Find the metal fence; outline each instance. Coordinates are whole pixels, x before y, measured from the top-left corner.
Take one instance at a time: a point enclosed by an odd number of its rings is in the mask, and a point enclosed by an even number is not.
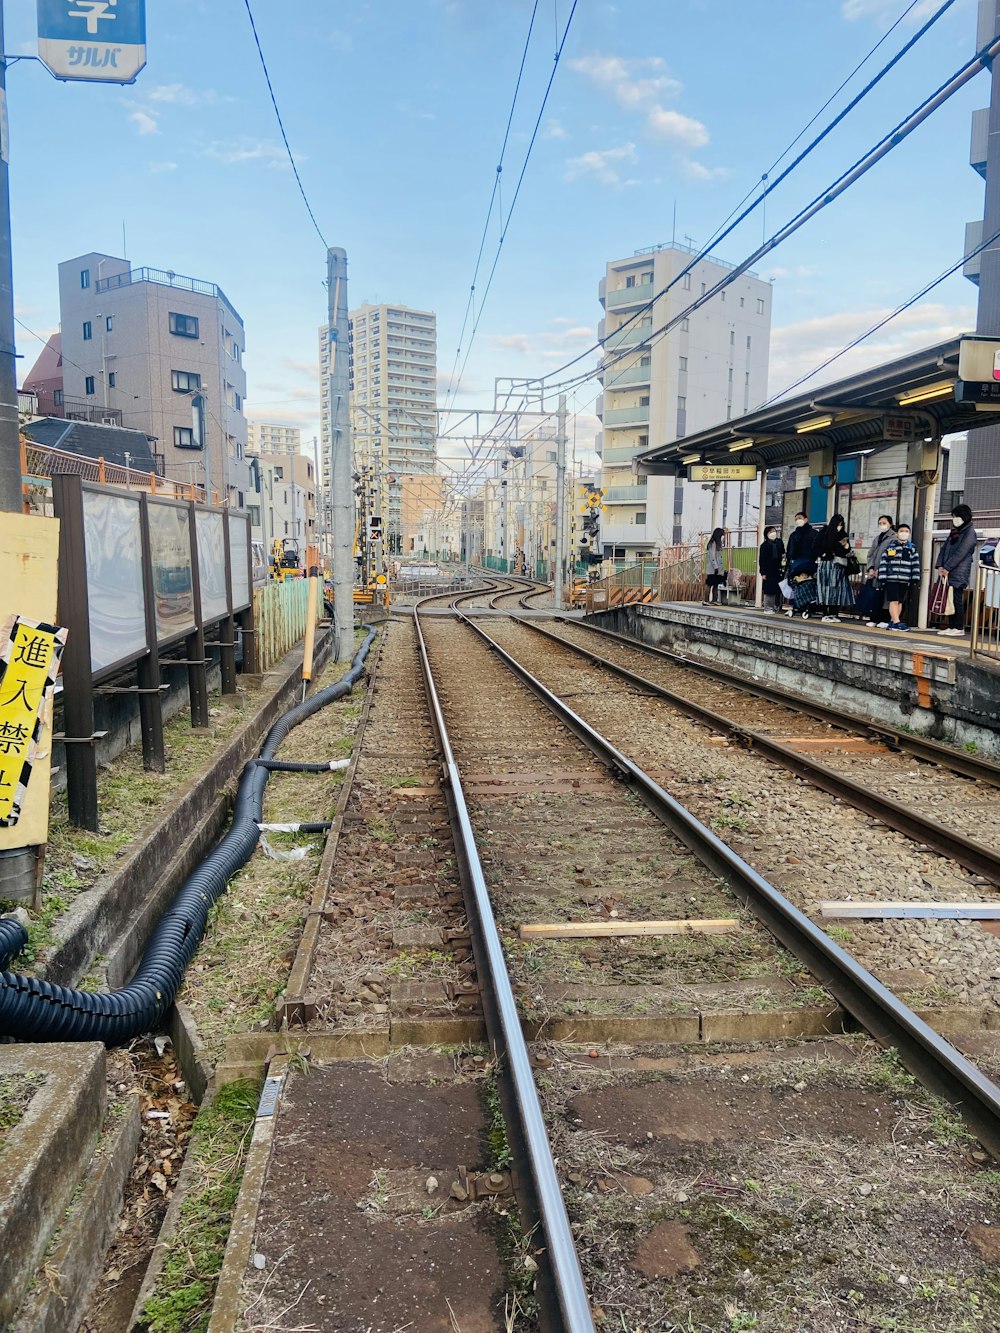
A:
[[[22,437],[20,442],[22,493],[25,512],[33,512],[49,504],[53,476],[61,475],[77,475],[85,481],[104,486],[122,487],[129,490],[172,499],[205,503],[205,487],[196,484],[171,481],[157,474],[106,462],[104,458],[95,459],[37,444]],[[221,500],[219,493],[213,490],[211,503],[218,505]]]
[[[253,594],[253,611],[257,660],[256,665],[259,672],[268,670],[304,638],[308,615],[309,579],[296,579],[270,583],[255,588]],[[322,598],[317,598],[317,615],[322,612]]]
[[[621,570],[592,586],[588,599],[609,607],[644,602],[700,602],[705,596],[706,549],[703,543],[664,547],[658,560],[642,561]],[[728,594],[736,601],[753,601],[756,586],[758,549],[754,546],[729,548],[725,552]]]
[[[1000,663],[1000,568],[978,564],[975,571],[975,581],[973,586],[972,627],[970,656]]]

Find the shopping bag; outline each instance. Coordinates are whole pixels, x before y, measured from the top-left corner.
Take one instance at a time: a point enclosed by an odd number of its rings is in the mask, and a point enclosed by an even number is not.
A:
[[[872,580],[867,580],[862,586],[858,594],[856,602],[856,609],[861,617],[874,615],[875,611],[881,608],[882,594]]]
[[[786,578],[781,580],[779,583],[779,588],[783,596],[787,599],[792,599],[794,595],[794,591],[791,585]]]
[[[929,609],[931,616],[942,617],[948,614],[947,607],[950,594],[953,606],[953,596],[951,588],[944,581],[939,579],[935,583],[932,589]]]
[[[954,590],[949,583],[947,590],[947,595],[945,605],[945,615],[952,617],[955,613]]]

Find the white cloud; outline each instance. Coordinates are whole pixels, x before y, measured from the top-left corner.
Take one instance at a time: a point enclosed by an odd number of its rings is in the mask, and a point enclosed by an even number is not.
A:
[[[560,316],[550,322],[569,325],[556,331],[546,330],[536,333],[521,332],[489,335],[489,340],[495,347],[513,351],[536,363],[540,360],[560,361],[582,347],[594,342],[597,334],[592,326],[575,323]]]
[[[617,147],[604,150],[593,150],[567,160],[564,179],[571,181],[594,175],[602,184],[613,185],[623,183],[619,169],[622,165],[634,165],[638,160],[634,143],[627,143]]]
[[[707,129],[703,123],[681,113],[656,106],[650,109],[647,118],[647,125],[651,133],[656,137],[671,140],[691,149],[698,149],[708,144],[710,136]]]
[[[149,162],[148,167],[149,173],[158,174],[171,172],[177,169],[178,165],[175,161],[159,161],[157,162]]]
[[[543,131],[543,137],[551,140],[564,139],[568,137],[567,132],[558,120],[550,118]]]
[[[641,109],[655,104],[660,97],[677,95],[683,90],[680,82],[665,73],[660,73],[664,68],[664,61],[658,57],[631,59],[595,53],[570,61],[571,68],[587,77],[598,87],[615,98],[627,110]]]
[[[683,165],[684,172],[692,180],[705,182],[709,181],[727,179],[731,173],[727,167],[714,167],[710,168],[695,160],[686,160]]]
[[[286,152],[282,146],[270,141],[245,140],[234,142],[213,142],[204,149],[204,155],[227,165],[256,161],[264,163],[273,169],[287,169],[289,165]],[[297,160],[301,162],[306,159],[300,155]]]
[[[145,136],[159,133],[159,128],[155,117],[140,109],[137,109],[129,113],[128,119],[135,125],[139,134]]]
[[[146,91],[146,97],[152,102],[176,104],[192,107],[216,100],[215,95],[211,90],[200,92],[179,83],[165,85],[157,85]]]
[[[830,383],[879,364],[949,339],[975,326],[974,306],[954,306],[933,302],[922,302],[902,313],[883,329],[840,358],[817,377],[817,383]],[[890,312],[887,308],[849,311],[800,321],[773,329],[770,348],[770,393],[780,392]]]

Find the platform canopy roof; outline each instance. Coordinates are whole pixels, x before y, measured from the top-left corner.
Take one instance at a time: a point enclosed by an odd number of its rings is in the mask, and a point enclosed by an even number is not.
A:
[[[638,475],[682,475],[691,463],[753,463],[759,470],[805,463],[814,452],[832,448],[836,456],[881,450],[907,438],[929,438],[997,423],[996,412],[977,412],[973,403],[955,401],[961,338],[956,338],[864,372],[781,401],[741,417],[640,453],[634,462]]]

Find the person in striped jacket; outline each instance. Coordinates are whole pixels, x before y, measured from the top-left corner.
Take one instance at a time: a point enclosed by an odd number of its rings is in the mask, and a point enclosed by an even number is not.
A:
[[[911,531],[908,524],[902,523],[898,527],[894,539],[884,547],[879,563],[877,574],[879,584],[882,588],[889,607],[890,620],[887,629],[905,631],[910,627],[901,620],[903,606],[907,599],[911,587],[920,583],[920,558],[917,549],[911,540]]]

